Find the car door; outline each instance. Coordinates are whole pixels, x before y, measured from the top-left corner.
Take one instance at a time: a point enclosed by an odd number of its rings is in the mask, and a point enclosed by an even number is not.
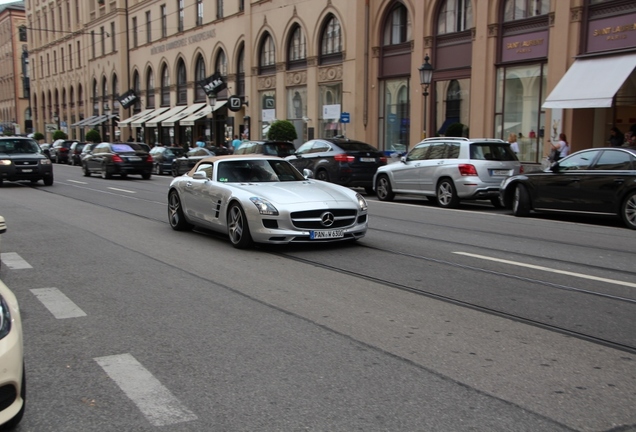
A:
[[[579,191],[576,204],[580,211],[600,213],[614,214],[618,211],[622,189],[634,180],[634,161],[630,153],[620,149],[604,149],[587,173],[581,176]]]
[[[420,193],[422,189],[421,184],[421,178],[420,169],[430,149],[431,143],[420,143],[413,148],[404,158],[401,162],[391,165],[394,184],[393,190],[403,192],[415,192]]]
[[[584,194],[586,193],[581,188],[581,182],[584,176],[588,174],[592,164],[599,154],[600,150],[594,150],[582,151],[565,158],[554,165],[550,172],[533,179],[533,187],[530,192],[532,196],[533,208],[538,209],[576,211],[582,211],[581,201],[585,199]]]
[[[196,179],[189,177],[187,178],[184,190],[184,194],[182,198],[185,212],[190,219],[200,224],[208,225],[212,214],[216,213],[214,202],[210,200],[208,183],[211,182],[213,171],[213,163],[203,163],[198,166],[197,171],[205,173],[207,179]]]
[[[425,158],[420,162],[418,170],[419,182],[420,188],[424,193],[434,195],[436,194],[436,187],[439,177],[444,174],[445,165],[448,165],[446,156],[448,144],[444,142],[436,142],[431,144]]]

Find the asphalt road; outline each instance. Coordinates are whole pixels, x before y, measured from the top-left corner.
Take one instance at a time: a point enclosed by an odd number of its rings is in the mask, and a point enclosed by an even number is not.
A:
[[[167,223],[166,197],[170,177],[111,179],[82,176],[80,168],[56,164],[54,186],[6,183],[0,191],[0,210],[9,228],[2,238],[0,279],[16,293],[23,312],[28,388],[28,409],[18,431],[355,431],[583,431],[636,430],[636,273],[633,269],[636,233],[622,227],[620,221],[547,217],[515,218],[484,203],[465,204],[457,211],[440,209],[422,200],[405,198],[388,204],[370,199],[370,230],[356,245],[266,247],[236,251],[225,237],[205,232],[173,232]]]

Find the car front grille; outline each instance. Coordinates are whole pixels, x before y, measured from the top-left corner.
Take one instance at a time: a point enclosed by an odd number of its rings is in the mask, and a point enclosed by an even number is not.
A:
[[[321,210],[315,210],[295,212],[291,213],[291,219],[294,226],[300,229],[331,229],[347,227],[353,225],[356,221],[357,211],[353,209],[323,209]]]
[[[35,159],[22,160],[13,158],[13,164],[17,167],[30,167],[37,166],[39,162],[39,160]]]

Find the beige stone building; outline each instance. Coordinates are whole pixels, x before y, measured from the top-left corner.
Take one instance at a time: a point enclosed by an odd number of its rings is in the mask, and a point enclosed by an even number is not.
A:
[[[27,30],[24,2],[19,1],[0,5],[0,125],[2,129],[0,133],[11,134],[15,133],[22,134],[31,132],[31,114],[28,93],[27,58]]]
[[[458,122],[469,136],[508,138],[509,133],[518,133],[523,163],[539,163],[547,153],[548,141],[563,132],[570,138],[572,150],[606,145],[610,127],[616,126],[624,132],[636,121],[636,2],[622,0],[145,0],[26,0],[31,66],[31,103],[38,132],[52,125],[68,130],[70,135],[81,139],[89,128],[97,128],[105,140],[140,138],[149,143],[192,143],[201,135],[218,145],[236,134],[260,139],[274,119],[290,119],[298,129],[298,144],[309,138],[343,134],[388,150],[400,150],[411,147],[424,136],[443,135]],[[434,70],[431,85],[421,86],[419,70],[427,54]],[[212,77],[211,101],[200,82]],[[343,113],[349,113],[349,123],[340,121]],[[135,94],[136,100],[121,97]]]

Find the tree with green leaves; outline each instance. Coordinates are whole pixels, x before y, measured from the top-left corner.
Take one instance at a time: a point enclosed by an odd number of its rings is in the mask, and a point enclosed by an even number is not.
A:
[[[56,130],[53,134],[53,140],[64,139],[64,140],[68,138],[68,136],[64,131],[60,130]]]
[[[102,141],[101,136],[98,130],[94,129],[92,129],[86,133],[86,140],[90,142],[96,143],[100,143]]]
[[[37,141],[41,141],[41,140],[45,139],[45,137],[42,133],[38,132],[35,132],[33,136],[33,139]]]
[[[298,138],[296,130],[294,126],[290,121],[286,120],[277,120],[270,124],[267,134],[267,139],[273,141],[284,141],[291,142]]]

